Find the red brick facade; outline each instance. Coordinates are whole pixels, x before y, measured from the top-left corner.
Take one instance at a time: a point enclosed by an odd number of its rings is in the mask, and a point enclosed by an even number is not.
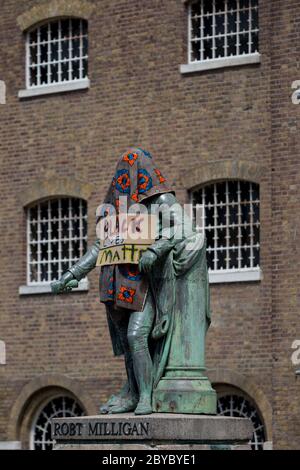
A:
[[[90,292],[53,298],[48,294],[19,296],[18,288],[26,283],[26,219],[24,205],[37,199],[39,195],[80,195],[88,200],[89,242],[95,238],[94,219],[95,209],[102,200],[118,155],[129,145],[141,146],[152,152],[162,171],[174,185],[181,200],[186,200],[189,188],[212,180],[239,177],[260,183],[261,207],[261,281],[213,285],[211,289],[213,321],[207,340],[207,368],[216,386],[240,390],[252,399],[259,409],[266,428],[266,440],[272,441],[275,448],[297,448],[300,444],[300,384],[296,380],[290,357],[292,341],[300,339],[299,304],[299,258],[298,237],[299,168],[298,107],[291,102],[291,83],[299,78],[300,39],[299,35],[300,5],[296,1],[260,0],[259,7],[261,63],[182,75],[178,67],[186,62],[187,14],[185,2],[178,0],[145,0],[95,1],[92,15],[82,1],[82,16],[89,18],[89,67],[90,89],[19,100],[18,91],[25,88],[25,37],[20,16],[26,13],[24,25],[36,22],[43,14],[30,9],[41,2],[8,0],[1,6],[0,29],[0,79],[5,81],[7,89],[6,104],[0,105],[1,127],[0,131],[1,257],[1,280],[0,339],[6,342],[7,365],[0,365],[0,441],[21,441],[27,446],[30,421],[38,396],[51,389],[67,389],[75,395],[89,413],[96,413],[99,403],[119,385],[124,374],[122,360],[113,358],[104,311],[98,300],[98,276],[95,271],[89,276]],[[73,2],[55,1],[57,9]]]

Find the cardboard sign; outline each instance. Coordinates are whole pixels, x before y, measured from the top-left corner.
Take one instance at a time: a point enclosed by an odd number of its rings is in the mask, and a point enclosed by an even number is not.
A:
[[[157,218],[155,215],[143,214],[124,214],[118,219],[114,216],[108,216],[101,220],[101,225],[97,226],[97,235],[100,242],[100,249],[97,261],[97,266],[102,266],[116,264],[138,264],[140,258],[144,251],[155,241],[157,228]]]

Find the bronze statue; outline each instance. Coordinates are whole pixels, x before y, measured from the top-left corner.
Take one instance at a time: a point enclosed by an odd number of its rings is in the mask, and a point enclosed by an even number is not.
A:
[[[120,200],[125,198],[129,210],[135,204],[143,204],[149,213],[154,209],[159,216],[159,229],[156,239],[143,253],[138,264],[114,264],[102,266],[100,274],[100,300],[105,303],[110,334],[115,355],[124,355],[128,380],[118,394],[112,396],[100,409],[100,413],[120,413],[133,411],[141,415],[156,412],[197,413],[216,414],[216,395],[204,373],[204,360],[205,337],[210,321],[209,290],[204,236],[193,228],[191,221],[176,199],[174,192],[167,185],[166,179],[157,168],[151,154],[140,148],[130,148],[120,158],[99,215],[99,221],[108,215],[110,208],[114,209],[118,219],[120,212]],[[60,280],[52,283],[52,291],[58,294],[71,289],[96,266],[101,244],[98,238],[84,256],[62,276]]]

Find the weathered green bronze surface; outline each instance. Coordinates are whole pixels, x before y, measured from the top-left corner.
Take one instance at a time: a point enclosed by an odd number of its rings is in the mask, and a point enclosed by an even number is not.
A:
[[[111,288],[112,298],[107,297],[106,286],[110,286],[107,280],[114,279],[117,284],[124,268],[106,266],[101,268],[100,281],[100,298],[106,305],[109,329],[115,355],[124,355],[128,380],[118,394],[112,396],[100,409],[101,413],[123,413],[133,411],[138,415],[149,414],[153,412],[168,413],[216,414],[216,394],[205,374],[205,336],[210,323],[209,289],[206,259],[206,249],[204,236],[194,230],[191,221],[176,199],[175,195],[165,184],[165,179],[157,169],[148,153],[139,149],[130,149],[129,153],[123,154],[117,166],[115,177],[104,202],[118,208],[117,200],[115,195],[116,181],[127,172],[128,177],[125,188],[129,206],[133,197],[151,213],[155,212],[160,214],[158,235],[154,243],[145,251],[140,260],[138,272],[133,276],[127,278],[127,287],[115,285]],[[97,239],[86,254],[57,281],[52,284],[53,293],[69,291],[95,267],[101,242]],[[140,181],[141,193],[130,185],[129,181]],[[130,303],[139,305],[139,309],[130,308]],[[148,193],[144,191],[146,183],[151,188]]]

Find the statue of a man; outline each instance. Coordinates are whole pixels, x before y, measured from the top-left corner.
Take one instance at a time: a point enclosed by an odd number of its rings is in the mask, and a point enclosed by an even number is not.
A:
[[[153,206],[159,215],[159,229],[155,241],[143,253],[138,264],[118,264],[102,266],[100,274],[100,300],[105,304],[110,334],[115,355],[124,355],[128,380],[118,394],[112,396],[100,409],[100,413],[119,413],[133,411],[138,415],[151,414],[154,407],[152,400],[153,391],[168,368],[170,350],[174,356],[180,355],[181,343],[185,342],[184,353],[187,362],[191,362],[192,375],[197,376],[205,367],[193,365],[193,343],[199,354],[199,360],[204,362],[204,339],[210,320],[209,295],[204,237],[193,229],[191,221],[177,201],[174,193],[167,185],[166,180],[155,164],[151,154],[139,148],[130,148],[120,157],[103,205],[103,216],[108,215],[104,208],[112,206],[118,216],[120,209],[120,199],[126,197],[127,209],[134,204],[143,204],[149,212]],[[74,282],[84,278],[96,265],[101,241],[97,239],[82,258],[63,275],[60,280],[52,283],[53,293],[68,291]],[[169,373],[176,375],[175,369],[169,363]],[[188,320],[192,314],[195,319]]]

